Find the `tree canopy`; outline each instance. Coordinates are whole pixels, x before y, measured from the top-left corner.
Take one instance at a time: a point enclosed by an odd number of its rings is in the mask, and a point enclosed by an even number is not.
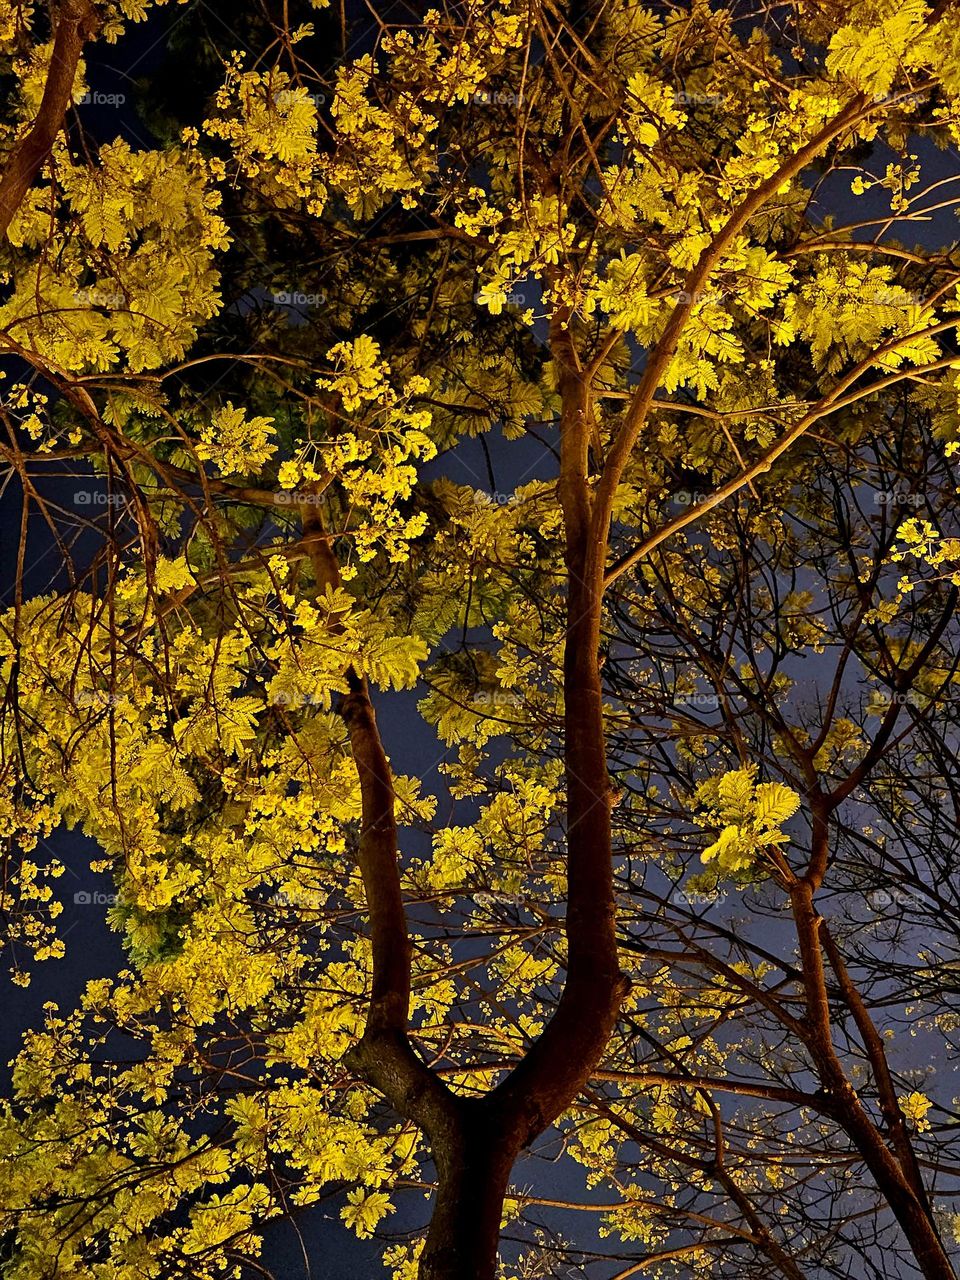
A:
[[[960,921],[958,793],[958,243],[953,235],[960,136],[960,10],[919,0],[772,5],[474,0],[421,12],[275,0],[247,4],[0,0],[5,109],[0,120],[0,409],[5,503],[23,503],[0,634],[0,918],[12,981],[69,955],[58,832],[82,830],[114,888],[103,914],[126,948],[126,968],[92,976],[77,1006],[47,1005],[24,1038],[0,1115],[0,1268],[6,1280],[210,1280],[271,1274],[264,1226],[327,1211],[359,1239],[378,1238],[392,1280],[654,1277],[958,1277],[960,1165],[952,1154]],[[114,62],[129,67],[129,103],[98,85]],[[37,586],[37,549],[53,553],[55,572]]]

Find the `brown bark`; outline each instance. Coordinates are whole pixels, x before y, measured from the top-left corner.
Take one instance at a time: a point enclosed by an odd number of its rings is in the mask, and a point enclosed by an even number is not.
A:
[[[567,803],[567,977],[558,1007],[540,1037],[506,1079],[479,1104],[458,1105],[458,1124],[442,1147],[434,1146],[440,1185],[433,1220],[421,1263],[421,1280],[492,1280],[496,1272],[500,1219],[510,1171],[519,1152],[562,1114],[588,1081],[612,1035],[628,984],[620,972],[616,940],[610,816],[611,793],[607,770],[599,662],[604,532],[593,525],[588,470],[592,417],[588,386],[577,366],[576,353],[568,330],[557,320],[552,337],[559,364],[562,401],[560,491],[566,531],[567,623],[564,651],[565,776]]]
[[[92,0],[65,0],[54,13],[55,30],[54,45],[39,111],[27,134],[17,143],[6,159],[0,179],[0,237],[5,236],[11,221],[50,153],[64,120],[69,105],[83,47],[93,34],[96,24],[96,14]]]
[[[932,1208],[899,1102],[888,1063],[882,1037],[875,1026],[860,992],[850,978],[839,949],[830,934],[824,921],[819,930],[822,945],[838,982],[846,1004],[851,1011],[869,1060],[877,1088],[881,1111],[894,1153],[906,1179],[928,1217],[933,1220]]]
[[[957,1280],[957,1274],[949,1259],[935,1226],[897,1161],[861,1104],[854,1090],[841,1071],[828,1087],[835,1106],[833,1114],[855,1145],[904,1233],[919,1268],[926,1280]],[[836,1075],[824,1061],[821,1065],[822,1078],[829,1080]]]
[[[791,885],[791,898],[802,963],[806,1009],[805,1024],[807,1042],[818,1075],[829,1102],[829,1113],[850,1137],[903,1231],[925,1280],[957,1280],[957,1274],[949,1259],[926,1204],[926,1196],[914,1184],[909,1161],[902,1165],[872,1120],[847,1077],[832,1041],[830,1006],[823,961],[823,921],[813,903],[813,888],[807,880],[800,880]],[[907,1135],[901,1131],[891,1136],[900,1149]]]
[[[566,916],[567,976],[558,1006],[540,1037],[510,1074],[481,1101],[458,1099],[449,1094],[421,1108],[438,1171],[439,1189],[420,1267],[421,1280],[492,1280],[496,1273],[500,1223],[510,1172],[519,1152],[561,1115],[589,1080],[613,1033],[627,984],[619,969],[611,849],[610,800],[599,666],[602,557],[590,556],[592,536],[587,460],[591,421],[588,391],[575,366],[575,353],[567,333],[558,326],[553,337],[562,363],[561,496],[566,527],[567,611],[564,663],[568,891]]]
[[[363,807],[360,858],[371,920],[374,992],[363,1037],[348,1060],[403,1115],[419,1124],[428,1137],[438,1173],[438,1192],[420,1266],[420,1280],[495,1280],[502,1205],[513,1165],[520,1152],[564,1112],[591,1078],[613,1034],[628,984],[619,967],[612,862],[611,807],[599,661],[603,593],[614,495],[657,388],[678,343],[691,307],[678,305],[649,363],[595,489],[590,474],[590,445],[597,435],[591,397],[594,369],[583,369],[570,328],[572,317],[558,309],[551,322],[551,352],[557,364],[562,407],[559,495],[564,519],[567,616],[563,666],[565,775],[567,811],[566,979],[557,1008],[538,1039],[508,1076],[480,1101],[454,1096],[416,1054],[407,1034],[411,950],[401,902],[391,779],[365,682],[354,673],[344,711],[361,780]],[[744,203],[691,274],[688,287],[692,297],[707,279],[727,244],[784,180],[798,171],[863,112],[864,102],[859,97]],[[329,579],[333,553],[314,512],[308,508],[303,527],[316,533],[315,569]]]
[[[438,1174],[438,1191],[420,1268],[421,1280],[494,1280],[500,1224],[510,1172],[519,1152],[562,1114],[590,1078],[612,1035],[627,985],[619,969],[611,849],[610,801],[599,667],[603,551],[595,555],[597,531],[592,527],[587,466],[592,417],[587,386],[576,367],[576,354],[567,332],[558,326],[555,336],[562,365],[563,422],[561,494],[566,525],[567,621],[564,662],[568,888],[566,921],[567,978],[557,1009],[538,1040],[505,1079],[480,1101],[456,1097],[416,1054],[406,1033],[410,986],[410,946],[401,893],[392,778],[365,680],[355,670],[346,673],[352,689],[341,706],[361,784],[362,826],[358,855],[367,897],[373,956],[372,995],[363,1037],[349,1055],[349,1064],[375,1086],[400,1114],[417,1122],[429,1139]],[[304,510],[303,525],[317,583],[321,588],[339,583],[336,559],[315,504]]]
[[[460,1101],[457,1123],[434,1153],[438,1172],[438,1190],[419,1268],[420,1280],[495,1280],[502,1212],[510,1175],[519,1150],[515,1133],[496,1115],[488,1099]]]
[[[527,1143],[557,1118],[577,1095],[600,1060],[614,1029],[627,984],[620,970],[615,931],[615,904],[611,847],[611,791],[607,769],[599,663],[603,554],[607,533],[594,525],[588,473],[588,455],[593,423],[588,385],[579,370],[573,341],[562,317],[553,322],[552,347],[559,364],[562,402],[560,495],[565,524],[567,585],[567,626],[564,649],[564,752],[567,807],[567,977],[557,1009],[541,1036],[495,1094],[524,1132]]]
[[[351,1068],[377,1088],[399,1115],[412,1120],[428,1135],[441,1178],[448,1169],[455,1181],[457,1153],[462,1149],[464,1106],[416,1053],[407,1034],[411,980],[411,947],[402,895],[392,771],[384,749],[366,679],[351,667],[345,673],[351,689],[340,708],[348,732],[361,790],[361,828],[357,853],[367,902],[372,950],[372,988],[363,1035],[346,1059]],[[340,585],[339,566],[316,502],[302,505],[302,525],[317,588],[322,591]],[[449,1191],[444,1212],[449,1218]]]

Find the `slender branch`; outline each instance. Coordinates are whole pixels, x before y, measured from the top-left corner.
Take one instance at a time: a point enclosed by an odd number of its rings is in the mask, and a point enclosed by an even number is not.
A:
[[[610,585],[674,534],[697,522],[704,513],[721,504],[755,479],[770,470],[774,462],[781,456],[820,419],[866,396],[918,375],[959,366],[960,358],[953,356],[944,358],[918,369],[910,369],[891,374],[848,396],[841,395],[876,360],[877,356],[924,335],[908,334],[872,353],[847,373],[840,382],[758,459],[698,503],[667,523],[607,569],[604,576],[605,587]],[[957,327],[960,322],[954,320],[935,327],[937,331]]]
[[[372,953],[372,987],[363,1037],[347,1056],[347,1063],[375,1085],[400,1114],[425,1127],[435,1141],[437,1133],[449,1127],[454,1100],[445,1085],[415,1053],[407,1035],[411,979],[411,946],[401,888],[393,777],[383,746],[365,677],[351,667],[345,672],[350,689],[341,706],[359,778],[361,797],[361,829],[357,854],[369,912]],[[317,587],[322,592],[340,585],[339,567],[317,504],[303,507],[302,525]]]
[[[870,111],[867,99],[861,94],[852,99],[840,113],[794,154],[770,177],[750,192],[716,236],[684,281],[682,297],[674,307],[663,333],[650,355],[632,402],[611,448],[597,489],[594,516],[596,533],[609,528],[616,491],[633,448],[645,423],[655,394],[676,352],[684,329],[698,297],[729,246],[750,220],[783,185],[803,171],[833,140]],[[595,537],[594,555],[600,539]]]

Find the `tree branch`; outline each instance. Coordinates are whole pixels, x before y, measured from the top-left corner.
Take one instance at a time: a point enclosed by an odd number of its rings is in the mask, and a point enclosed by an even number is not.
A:
[[[97,17],[92,0],[64,0],[58,11],[54,44],[43,94],[38,113],[29,131],[15,146],[7,158],[0,180],[0,236],[5,236],[10,223],[52,149],[68,108],[83,48],[96,29]]]

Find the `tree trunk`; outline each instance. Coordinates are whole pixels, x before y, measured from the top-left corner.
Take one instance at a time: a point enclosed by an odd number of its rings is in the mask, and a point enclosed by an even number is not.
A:
[[[809,1048],[815,1063],[818,1076],[831,1101],[831,1114],[852,1140],[903,1231],[925,1280],[958,1280],[925,1202],[910,1182],[912,1164],[902,1165],[872,1120],[848,1078],[832,1041],[830,1008],[823,962],[821,927],[826,931],[828,955],[832,944],[813,901],[814,884],[808,878],[792,884],[790,893],[803,971]],[[827,865],[827,829],[822,812],[815,809],[815,845],[811,865],[819,869]],[[843,988],[845,969],[837,963],[837,978]]]
[[[518,1135],[504,1131],[504,1117],[495,1117],[483,1103],[470,1101],[461,1107],[462,1123],[453,1135],[435,1150],[439,1184],[419,1269],[419,1280],[495,1280],[503,1205],[511,1171],[519,1149]]]
[[[923,1204],[909,1184],[907,1176],[867,1115],[849,1082],[831,1072],[829,1077],[835,1105],[834,1114],[843,1128],[852,1139],[899,1224],[925,1280],[957,1280],[957,1272],[951,1263],[934,1223]]]

